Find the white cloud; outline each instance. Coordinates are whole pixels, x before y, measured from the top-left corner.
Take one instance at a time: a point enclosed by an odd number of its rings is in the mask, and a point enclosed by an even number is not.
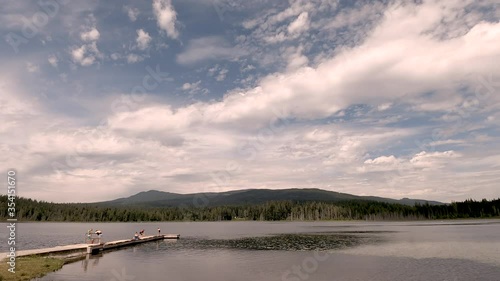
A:
[[[311,23],[310,20],[310,16],[325,7],[318,2],[322,1],[290,1],[290,6],[281,11],[272,10],[267,13],[261,13],[251,20],[243,22],[243,27],[247,29],[253,29],[251,37],[259,41],[259,45],[263,42],[270,44],[275,44],[299,38],[302,32],[309,29]],[[327,11],[327,9],[322,10]]]
[[[370,27],[365,25],[372,21],[377,20],[385,14],[385,18],[391,14],[387,14],[387,7],[383,3],[379,2],[370,2],[367,4],[365,4],[360,7],[354,7],[340,10],[335,17],[327,18],[325,20],[320,28],[325,29],[339,29],[344,28],[355,27],[361,29],[368,28]],[[363,30],[361,31],[365,32],[368,30]]]
[[[463,144],[466,142],[463,140],[457,140],[449,139],[447,140],[439,140],[433,141],[428,145],[433,146],[451,145]]]
[[[217,63],[215,66],[210,68],[209,70],[208,68],[208,75],[213,76],[217,73],[216,72],[220,70],[220,67]]]
[[[290,71],[295,70],[301,67],[307,66],[309,59],[304,55],[303,54],[303,47],[299,47],[295,49],[293,48],[289,48],[286,53],[287,53],[288,60],[287,65],[287,70]]]
[[[434,4],[424,4],[416,7],[405,6],[391,9],[392,16],[385,21],[368,37],[363,45],[350,49],[343,54],[322,63],[316,68],[304,67],[292,72],[263,79],[259,90],[261,94],[254,97],[259,108],[286,104],[293,109],[295,115],[304,118],[319,118],[327,116],[351,104],[362,103],[377,105],[391,102],[399,98],[417,97],[432,90],[442,91],[434,95],[439,99],[447,96],[453,99],[457,92],[456,85],[453,81],[460,80],[471,85],[478,82],[466,76],[471,72],[484,75],[498,72],[491,61],[500,55],[500,51],[492,47],[500,43],[500,37],[494,36],[500,32],[500,23],[479,23],[462,37],[446,40],[439,40],[423,33],[428,27],[439,23],[439,17],[434,15],[434,20],[430,22],[425,12],[415,12],[414,9],[426,11],[430,9],[440,11]],[[431,104],[435,99],[427,99]],[[419,25],[420,21],[427,24]]]
[[[297,19],[292,22],[288,27],[288,32],[292,34],[300,33],[307,30],[309,27],[310,22],[309,21],[309,17],[307,12],[302,12],[297,18]]]
[[[169,106],[156,106],[144,108],[135,111],[118,113],[112,116],[108,120],[111,128],[115,130],[138,132],[159,132],[177,129],[183,129],[190,125],[198,122],[202,120],[197,105],[192,105],[192,106],[181,108],[175,111]]]
[[[229,71],[228,69],[220,66],[220,65],[217,64],[209,69],[208,70],[208,76],[214,77],[216,81],[220,81],[218,82],[224,81]]]
[[[136,21],[138,16],[140,12],[137,8],[130,7],[128,6],[124,6],[124,10],[127,14],[127,15],[130,20],[130,21],[134,22]]]
[[[182,90],[190,90],[199,88],[199,84],[201,83],[201,79],[200,81],[193,83],[184,83],[182,87]]]
[[[182,90],[187,93],[191,96],[198,94],[206,94],[209,92],[208,89],[207,89],[200,87],[201,81],[200,79],[199,81],[191,83],[187,83],[187,82],[182,85],[181,90]]]
[[[398,163],[397,159],[392,155],[388,156],[381,156],[377,158],[373,159],[369,159],[364,162],[366,164],[376,164],[374,165],[383,164],[393,164]]]
[[[325,61],[316,67],[297,66],[285,73],[268,75],[255,88],[243,91],[244,95],[236,93],[227,94],[222,100],[182,107],[175,110],[168,108],[150,108],[111,118],[110,123],[114,128],[126,131],[139,131],[147,135],[147,131],[177,130],[187,136],[189,131],[201,128],[227,128],[219,135],[230,138],[237,138],[242,131],[253,131],[266,125],[277,118],[274,111],[284,108],[281,118],[291,117],[305,122],[331,116],[354,104],[370,104],[382,111],[390,109],[400,98],[405,97],[407,102],[417,101],[413,98],[434,90],[445,95],[453,95],[454,80],[463,79],[469,71],[486,74],[496,71],[490,60],[498,56],[500,51],[493,48],[499,39],[492,35],[500,33],[500,25],[493,23],[481,23],[459,38],[440,40],[422,33],[428,26],[439,22],[439,18],[429,11],[440,11],[431,3],[422,5],[391,8],[392,15],[380,24],[363,44]],[[258,164],[272,163],[273,159],[288,159],[307,161],[324,171],[330,168],[347,175],[379,173],[377,177],[391,171],[401,172],[400,180],[411,182],[438,182],[433,169],[450,172],[446,165],[462,157],[461,153],[453,151],[437,152],[421,152],[407,157],[397,158],[393,155],[367,159],[365,155],[375,148],[393,145],[396,141],[417,132],[413,130],[402,133],[403,129],[389,128],[377,132],[380,128],[364,127],[355,133],[339,127],[335,133],[324,130],[305,134],[303,138],[292,137],[299,128],[288,128],[284,136],[273,135],[275,140],[260,144],[272,158],[260,154]],[[387,182],[383,180],[378,183],[346,181],[347,185],[371,185],[377,187],[365,192],[379,195],[392,194],[396,197],[411,189],[392,190],[388,191],[383,189]],[[208,70],[213,77],[218,73],[220,65]],[[433,190],[422,190],[423,194],[439,197]],[[474,85],[475,81],[467,78],[463,82]],[[233,125],[239,128],[237,134],[229,128]],[[290,161],[286,165],[295,166],[299,162]],[[429,15],[435,17],[431,24],[428,20]],[[437,103],[441,100],[441,95],[435,95]],[[193,85],[185,84],[184,89],[190,89]],[[199,50],[208,45],[199,43]],[[435,99],[427,97],[427,101],[432,103]],[[421,189],[412,184],[415,192]],[[397,22],[401,22],[404,27],[399,27]]]
[[[360,166],[356,169],[357,172],[362,173],[385,172],[393,171],[398,169],[400,170],[406,167],[406,164],[403,159],[398,159],[393,154],[389,156],[382,156],[372,159],[368,159],[363,162],[364,165]]]
[[[301,14],[308,10],[313,9],[314,5],[308,1],[295,1],[291,3],[291,6],[284,10],[278,13],[271,16],[267,19],[265,24],[269,26],[275,25],[281,23],[286,20],[294,16],[300,15]]]
[[[256,67],[250,64],[245,66],[241,69],[241,72],[247,72],[255,69]]]
[[[215,76],[216,81],[224,81],[228,72],[228,69],[222,69],[216,77]]]
[[[15,71],[25,74],[25,62],[13,67],[9,62],[0,76],[0,130],[11,134],[0,134],[0,171],[9,163],[16,163],[19,171],[27,171],[23,196],[59,201],[111,199],[146,189],[157,189],[182,193],[250,188],[316,187],[351,193],[398,198],[412,195],[445,201],[498,196],[498,183],[500,179],[498,138],[490,128],[498,129],[498,95],[478,96],[479,103],[467,101],[464,95],[474,95],[477,88],[485,89],[477,77],[498,77],[498,69],[500,24],[496,22],[479,22],[463,14],[464,3],[450,1],[392,6],[369,27],[358,21],[366,12],[346,14],[347,24],[338,28],[363,28],[361,40],[341,52],[326,43],[322,47],[308,35],[321,37],[316,2],[294,1],[289,9],[266,12],[262,21],[248,22],[246,26],[259,32],[258,36],[284,34],[285,44],[262,49],[246,45],[247,36],[240,37],[236,47],[219,37],[192,39],[178,59],[179,63],[190,64],[212,60],[235,60],[249,54],[248,60],[218,65],[208,69],[208,83],[224,79],[231,85],[232,80],[241,78],[236,74],[228,78],[228,68],[258,63],[259,54],[279,57],[282,64],[276,72],[266,75],[253,68],[257,74],[256,82],[247,88],[231,90],[219,98],[215,96],[186,105],[170,104],[157,95],[147,95],[140,105],[118,112],[107,105],[105,97],[96,102],[103,110],[99,112],[107,121],[97,128],[81,125],[95,123],[92,119],[65,118],[36,105],[39,100],[18,90],[26,84],[26,74],[17,80],[7,75]],[[68,49],[72,60],[79,65],[93,65],[102,57],[90,33],[87,40]],[[120,44],[120,48],[110,55],[110,59],[133,63],[143,59],[140,55],[126,53],[134,47]],[[206,81],[197,79],[172,89],[190,94],[202,92]],[[298,24],[291,30],[297,33],[296,42],[285,42],[290,38],[289,27],[304,13],[308,13],[308,29],[301,32]],[[235,163],[239,169],[230,173],[227,182],[218,186],[210,174],[224,172]],[[73,74],[61,74],[62,79],[78,87],[73,77],[83,81],[76,67]],[[85,187],[92,184],[109,186],[104,193],[87,193]],[[316,61],[310,63],[308,57],[316,47],[328,50]],[[447,130],[450,124],[460,128],[434,138],[434,128]],[[467,114],[446,120],[440,117],[466,109]],[[463,16],[467,18],[466,26],[448,22]],[[63,163],[62,174],[51,166],[55,162]],[[403,115],[405,122],[385,125],[387,120],[399,120]],[[81,106],[90,100],[79,96],[76,101]],[[326,24],[333,18],[328,14]],[[68,189],[61,188],[62,181]]]
[[[153,11],[156,18],[158,27],[166,32],[169,37],[176,39],[179,35],[176,25],[177,14],[170,0],[153,0]]]
[[[92,65],[96,62],[97,58],[103,58],[103,56],[99,50],[97,46],[97,41],[100,37],[100,33],[94,26],[92,28],[84,32],[80,33],[80,37],[82,41],[86,42],[82,46],[78,47],[73,47],[70,53],[72,58],[74,62],[83,66],[88,66]],[[91,14],[88,20],[92,23],[95,23],[95,18]]]
[[[388,109],[392,106],[392,103],[385,103],[378,105],[377,108],[378,111],[384,111]]]
[[[230,60],[235,59],[242,56],[246,54],[245,51],[237,47],[232,46],[226,41],[223,38],[215,36],[208,36],[210,37],[205,37],[191,40],[188,45],[187,49],[183,52],[177,56],[177,62],[184,65],[194,64],[200,62],[208,60]]]
[[[54,55],[49,55],[48,60],[48,61],[53,67],[57,67],[58,65],[58,58]]]
[[[71,52],[72,57],[74,62],[78,63],[83,66],[87,66],[91,65],[95,62],[95,58],[93,55],[85,56],[85,55],[87,51],[87,47],[86,45],[82,45],[81,47],[73,49]]]
[[[144,50],[147,48],[148,48],[149,44],[150,43],[152,39],[150,35],[142,29],[138,29],[140,30],[137,30],[137,36],[136,41],[139,49]]]
[[[427,169],[431,168],[436,169],[445,165],[448,161],[448,159],[461,157],[461,154],[453,151],[437,152],[430,152],[422,151],[414,156],[414,157],[410,159],[410,162],[413,166],[421,168],[427,168]]]
[[[32,73],[40,71],[39,70],[39,66],[35,64],[28,62],[26,64],[26,68],[28,71],[28,72]]]
[[[122,57],[123,56],[118,53],[112,53],[110,56],[111,59],[115,61],[121,59]]]
[[[100,35],[99,31],[95,28],[95,27],[90,30],[85,32],[82,32],[80,35],[80,36],[83,41],[96,41],[99,39]]]
[[[130,64],[136,63],[144,60],[144,57],[141,56],[136,54],[128,54],[127,57],[127,62]]]
[[[96,58],[101,58],[102,56],[97,47],[96,42],[92,42],[91,44],[85,44],[79,47],[74,47],[71,51],[71,55],[74,62],[83,66],[89,66],[95,63],[96,62]]]

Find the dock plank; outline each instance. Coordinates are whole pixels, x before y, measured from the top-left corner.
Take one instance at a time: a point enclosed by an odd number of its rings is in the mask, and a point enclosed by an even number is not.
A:
[[[126,239],[106,242],[101,244],[97,243],[91,244],[75,244],[71,245],[59,246],[48,248],[16,251],[16,257],[29,256],[34,255],[57,254],[67,252],[78,251],[85,252],[89,252],[88,249],[97,249],[102,250],[111,249],[153,241],[165,239],[179,239],[181,235],[177,234],[164,234],[166,235],[145,236],[141,237],[137,240],[131,239]],[[0,260],[7,258],[8,253],[0,253]]]

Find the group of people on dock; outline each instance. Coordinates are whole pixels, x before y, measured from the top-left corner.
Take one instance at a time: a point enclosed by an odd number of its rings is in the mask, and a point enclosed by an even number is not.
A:
[[[97,239],[97,243],[101,244],[102,232],[101,230],[95,230],[95,233],[92,228],[87,231],[86,236],[85,243],[87,243],[94,244]],[[145,230],[143,229],[138,232],[135,232],[135,234],[133,238],[133,240],[138,240],[145,236]],[[157,230],[159,237],[161,234],[161,230],[159,227]]]
[[[145,231],[143,228],[142,230],[138,232],[140,233],[136,232],[135,233],[133,239],[134,240],[138,240],[142,238],[144,235],[145,237]],[[157,229],[158,233],[158,236],[161,235],[161,229],[159,228]]]
[[[87,231],[86,240],[85,242],[88,243],[94,244],[96,239],[99,244],[101,243],[102,234],[102,231],[100,230],[96,230],[94,233],[92,228]],[[95,234],[96,236],[94,237],[91,235]]]

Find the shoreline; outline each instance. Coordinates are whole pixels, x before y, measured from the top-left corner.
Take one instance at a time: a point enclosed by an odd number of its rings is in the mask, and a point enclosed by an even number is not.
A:
[[[221,222],[270,222],[274,223],[281,222],[423,222],[446,221],[461,221],[484,220],[500,220],[500,216],[496,217],[470,218],[454,218],[432,219],[425,219],[381,220],[361,220],[349,219],[327,220],[247,220],[243,219],[225,220],[219,220],[215,221],[207,220],[184,220],[162,221],[52,221],[48,220],[44,221],[23,220],[19,220],[15,223],[104,223],[108,224],[121,223],[180,223],[187,222],[185,223],[202,222],[210,223]]]
[[[6,269],[8,269],[8,264],[5,259],[2,260],[2,264],[0,266],[0,281],[27,281],[32,280],[36,278],[41,278],[49,273],[54,272],[59,270],[66,264],[83,259],[80,257],[76,258],[74,257],[70,257],[66,258],[62,257],[54,257],[35,255],[28,256],[20,257],[16,258],[16,269],[15,273],[10,272]]]

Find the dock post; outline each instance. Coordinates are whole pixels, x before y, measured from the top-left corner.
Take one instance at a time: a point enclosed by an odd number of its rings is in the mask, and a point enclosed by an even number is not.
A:
[[[102,244],[99,244],[95,245],[91,245],[87,246],[87,254],[91,254],[92,255],[97,254],[103,249],[103,245]]]

